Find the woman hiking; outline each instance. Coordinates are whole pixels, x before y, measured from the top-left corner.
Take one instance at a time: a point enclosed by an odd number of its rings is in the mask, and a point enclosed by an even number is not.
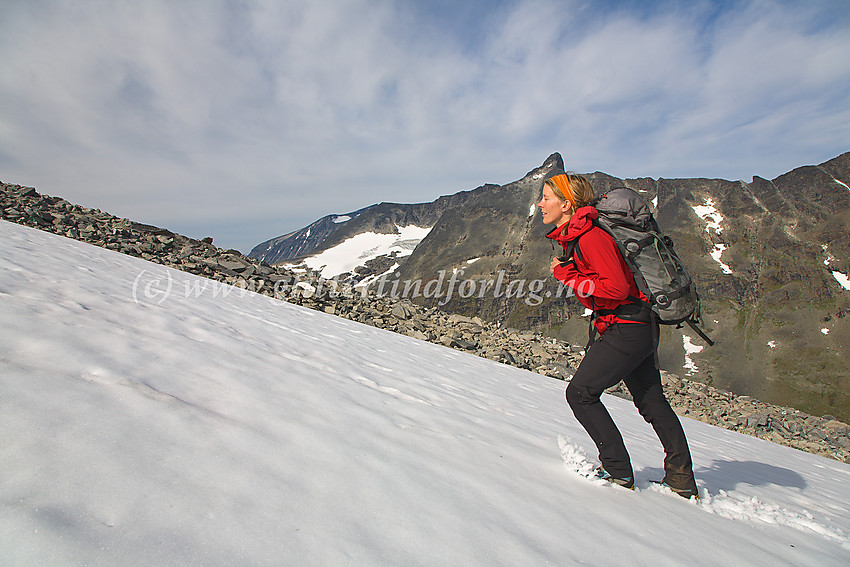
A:
[[[556,278],[575,291],[579,301],[594,312],[592,323],[598,336],[588,348],[582,361],[566,389],[566,398],[575,416],[596,444],[601,465],[595,473],[598,477],[627,488],[634,488],[634,476],[629,456],[620,432],[600,399],[604,390],[624,381],[641,416],[653,427],[665,451],[663,484],[685,498],[699,498],[689,448],[681,423],[664,395],[656,359],[658,331],[657,324],[647,308],[629,298],[645,300],[612,237],[593,223],[599,214],[591,204],[595,192],[583,176],[556,170],[544,177],[542,200],[538,204],[545,223],[556,227],[546,236],[562,246],[568,257],[552,259],[550,270]]]

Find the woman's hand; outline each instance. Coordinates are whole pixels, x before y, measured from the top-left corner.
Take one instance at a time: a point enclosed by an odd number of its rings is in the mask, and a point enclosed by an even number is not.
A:
[[[551,260],[550,267],[550,271],[554,276],[554,271],[556,267],[561,265],[561,260],[558,258],[554,258]]]

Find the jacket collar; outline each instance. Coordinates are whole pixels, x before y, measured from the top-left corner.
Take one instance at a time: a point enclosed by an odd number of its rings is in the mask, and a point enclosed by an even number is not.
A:
[[[558,227],[549,232],[546,236],[551,239],[563,245],[565,243],[575,239],[591,229],[593,225],[593,221],[598,217],[598,212],[593,206],[586,206],[578,209],[566,224],[566,234],[563,234],[564,224]]]

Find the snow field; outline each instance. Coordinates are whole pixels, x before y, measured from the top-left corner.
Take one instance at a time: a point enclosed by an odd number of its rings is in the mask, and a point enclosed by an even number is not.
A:
[[[606,404],[623,431],[636,471],[637,492],[595,486],[568,471],[558,437],[570,438],[588,456],[593,446],[563,400],[563,382],[250,293],[184,293],[184,289],[202,289],[195,276],[10,223],[0,222],[0,430],[5,433],[0,449],[0,564],[17,565],[550,565],[626,563],[636,565],[846,565],[850,559],[850,466],[685,419],[704,502],[699,505],[650,489],[649,480],[661,477],[662,452],[655,435],[629,402],[606,396]]]

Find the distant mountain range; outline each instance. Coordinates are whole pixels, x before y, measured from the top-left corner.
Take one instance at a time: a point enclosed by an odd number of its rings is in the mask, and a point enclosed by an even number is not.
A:
[[[718,179],[621,179],[599,172],[586,175],[598,193],[618,185],[639,191],[654,207],[660,226],[674,239],[677,251],[695,278],[702,297],[706,327],[718,344],[707,348],[687,331],[665,328],[660,351],[662,367],[735,392],[821,414],[850,414],[850,173],[850,151],[821,164],[796,168],[772,180],[755,177],[751,183]],[[573,300],[564,300],[548,274],[549,259],[557,253],[544,237],[550,228],[542,223],[537,208],[543,175],[554,167],[564,167],[557,152],[519,180],[502,186],[487,185],[419,204],[380,203],[350,213],[329,215],[299,230],[258,244],[249,255],[273,263],[287,263],[322,271],[322,275],[382,287],[383,292],[407,293],[414,301],[524,329],[540,331],[577,343],[587,327],[584,309]],[[442,295],[425,295],[426,282],[442,283]],[[501,294],[481,282],[502,283]],[[456,279],[451,298],[446,293],[451,275]]]

